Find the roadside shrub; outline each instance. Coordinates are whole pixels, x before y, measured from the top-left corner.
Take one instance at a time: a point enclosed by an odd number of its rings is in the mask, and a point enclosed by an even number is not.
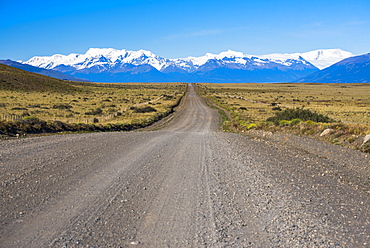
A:
[[[347,140],[350,144],[354,142],[355,142],[356,138],[355,140],[355,137],[351,136],[353,137],[349,137]]]
[[[348,131],[346,131],[356,135],[366,135],[370,133],[370,126],[366,125],[356,124],[358,125],[349,125],[348,127]]]
[[[275,107],[271,109],[274,111],[281,111],[283,110],[279,107]]]
[[[68,130],[67,127],[66,123],[59,121],[52,121],[51,124],[51,129],[52,127],[54,131],[61,131]]]
[[[10,110],[29,110],[27,108],[19,107],[15,107]]]
[[[152,112],[156,112],[158,111],[154,108],[150,106],[144,106],[146,107],[138,108],[134,108],[134,112],[137,113],[147,113]]]
[[[95,110],[91,110],[91,111],[85,113],[85,115],[99,115],[103,113],[103,110],[100,108],[96,108]]]
[[[56,104],[55,106],[54,104],[52,108],[55,109],[59,109],[63,110],[64,109],[68,109],[72,108],[72,106],[68,104]]]
[[[275,125],[279,125],[279,121],[285,120],[290,121],[294,119],[299,119],[303,121],[323,122],[326,123],[337,122],[325,115],[310,111],[311,110],[300,108],[290,108],[279,112],[276,112],[274,117],[269,117],[266,121],[271,121],[275,123]]]
[[[8,125],[9,127],[8,123],[4,122],[6,121],[1,121],[0,119],[0,135],[1,133],[3,134],[7,134],[8,132]]]
[[[317,124],[317,123],[311,120],[308,120],[304,123],[307,125],[312,126]]]
[[[175,97],[174,96],[170,95],[163,95],[164,100],[171,100]]]
[[[280,121],[279,122],[279,126],[288,126],[292,123],[291,122],[286,120],[282,120]]]
[[[23,118],[24,121],[28,123],[36,123],[40,122],[39,118],[38,118],[34,116],[27,116]]]
[[[303,120],[297,118],[295,119],[294,119],[290,121],[290,125],[293,126],[300,124],[302,121]]]

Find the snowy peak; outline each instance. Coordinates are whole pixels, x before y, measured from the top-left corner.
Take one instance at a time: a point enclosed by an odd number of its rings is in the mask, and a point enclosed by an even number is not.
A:
[[[300,55],[306,60],[315,65],[317,68],[322,69],[326,68],[344,59],[355,56],[350,52],[349,52],[339,49],[327,49],[323,50],[317,50],[304,53]]]
[[[174,59],[163,58],[147,50],[130,51],[125,49],[119,50],[111,48],[91,48],[83,54],[72,53],[68,55],[57,54],[50,56],[36,56],[22,63],[45,69],[51,69],[74,76],[98,82],[173,82],[177,81],[188,82],[287,82],[296,80],[318,71],[343,59],[352,56],[352,53],[337,49],[318,50],[305,53],[257,55],[252,55],[230,50],[217,54],[207,53],[203,56]]]
[[[187,72],[193,72],[210,61],[215,60],[219,61],[220,65],[230,66],[232,65],[243,66],[250,65],[263,67],[269,64],[275,63],[275,65],[294,66],[298,64],[308,66],[314,66],[320,69],[325,68],[343,59],[354,56],[353,54],[339,49],[333,49],[317,50],[304,53],[282,54],[256,55],[251,55],[240,52],[230,50],[222,52],[219,54],[206,53],[204,56],[175,59],[169,59],[163,58],[147,50],[129,51],[124,49],[118,50],[111,48],[91,48],[84,54],[80,54],[72,53],[68,55],[57,54],[50,56],[36,56],[23,63],[46,69],[53,69],[61,66],[71,68],[78,70],[87,69],[95,67],[99,67],[101,71],[108,71],[112,68],[116,68],[126,64],[129,64],[137,66],[142,65],[150,65],[159,71],[163,71],[168,67],[172,68],[176,67]]]
[[[138,65],[147,64],[152,66],[158,70],[162,69],[167,64],[167,60],[156,55],[149,51],[143,50],[136,51],[118,50],[110,48],[91,48],[84,54],[77,54],[73,53],[68,55],[62,55],[58,54],[51,56],[36,56],[23,63],[47,69],[52,69],[62,65],[72,67],[78,70],[99,66],[107,70],[120,64],[129,64]]]
[[[308,67],[315,67],[307,61],[301,56],[298,53],[297,55],[287,54],[286,55],[282,54],[265,55],[259,56],[246,54],[239,52],[229,50],[218,54],[207,53],[206,55],[199,57],[191,57],[180,59],[176,59],[172,61],[178,66],[182,66],[184,70],[192,71],[196,70],[200,67],[212,61],[218,61],[218,64],[228,67],[240,68],[244,68],[258,67],[262,68],[268,66],[266,67],[272,68],[270,67],[288,66],[304,65]]]
[[[370,73],[369,75],[370,67],[370,54],[365,54],[363,55],[350,57],[343,60],[323,70],[314,73],[302,78],[297,81],[302,82],[327,83],[370,83]]]
[[[241,59],[251,57],[251,55],[247,55],[242,53],[243,52],[238,52],[230,50],[227,51],[223,52],[219,54],[206,53],[206,55],[199,57],[190,57],[182,59],[177,59],[179,60],[186,61],[193,64],[195,66],[201,66],[205,64],[210,60],[228,60],[233,59],[238,60],[239,63],[245,63],[245,61]],[[235,58],[239,58],[239,60],[237,59]]]
[[[123,49],[124,50],[118,50],[111,48],[90,48],[86,53],[87,56],[95,57],[102,56],[109,56],[121,54],[125,54],[127,51]]]
[[[319,50],[316,50],[304,53],[282,54],[275,54],[263,55],[259,57],[271,59],[270,60],[274,61],[285,61],[291,59],[298,59],[300,57],[307,61],[321,70],[330,66],[346,58],[354,56],[352,53],[338,49],[323,49]]]

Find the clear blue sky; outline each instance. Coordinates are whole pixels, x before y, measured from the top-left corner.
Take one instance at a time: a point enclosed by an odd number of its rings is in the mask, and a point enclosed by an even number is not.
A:
[[[144,49],[149,50],[162,57],[173,58],[203,55],[207,52],[217,53],[230,49],[256,55],[272,53],[281,53],[304,52],[317,49],[338,48],[357,54],[370,53],[370,0],[209,0],[103,0],[95,1],[65,0],[61,1],[47,0],[0,0],[0,59],[26,60],[37,55],[45,55],[77,53],[84,53],[91,47],[135,50]]]

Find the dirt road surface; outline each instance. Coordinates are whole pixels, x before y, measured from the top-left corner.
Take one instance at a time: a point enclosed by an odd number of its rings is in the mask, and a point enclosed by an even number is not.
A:
[[[0,247],[333,247],[370,247],[370,200],[370,159],[366,154],[323,143],[304,137],[265,134],[253,137],[218,131],[219,118],[217,112],[209,107],[196,94],[191,86],[182,107],[167,126],[156,131],[77,134],[0,141]]]

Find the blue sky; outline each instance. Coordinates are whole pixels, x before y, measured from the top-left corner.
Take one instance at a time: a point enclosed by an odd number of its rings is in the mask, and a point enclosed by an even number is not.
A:
[[[216,53],[230,49],[256,55],[272,53],[282,53],[305,52],[317,49],[338,48],[357,54],[370,53],[370,0],[260,0],[195,0],[122,0],[118,1],[103,0],[75,1],[65,0],[61,1],[19,0],[0,0],[0,59],[26,60],[34,56],[76,53],[84,53],[91,47],[135,50],[144,49],[166,58],[174,58],[203,55],[207,52]]]

